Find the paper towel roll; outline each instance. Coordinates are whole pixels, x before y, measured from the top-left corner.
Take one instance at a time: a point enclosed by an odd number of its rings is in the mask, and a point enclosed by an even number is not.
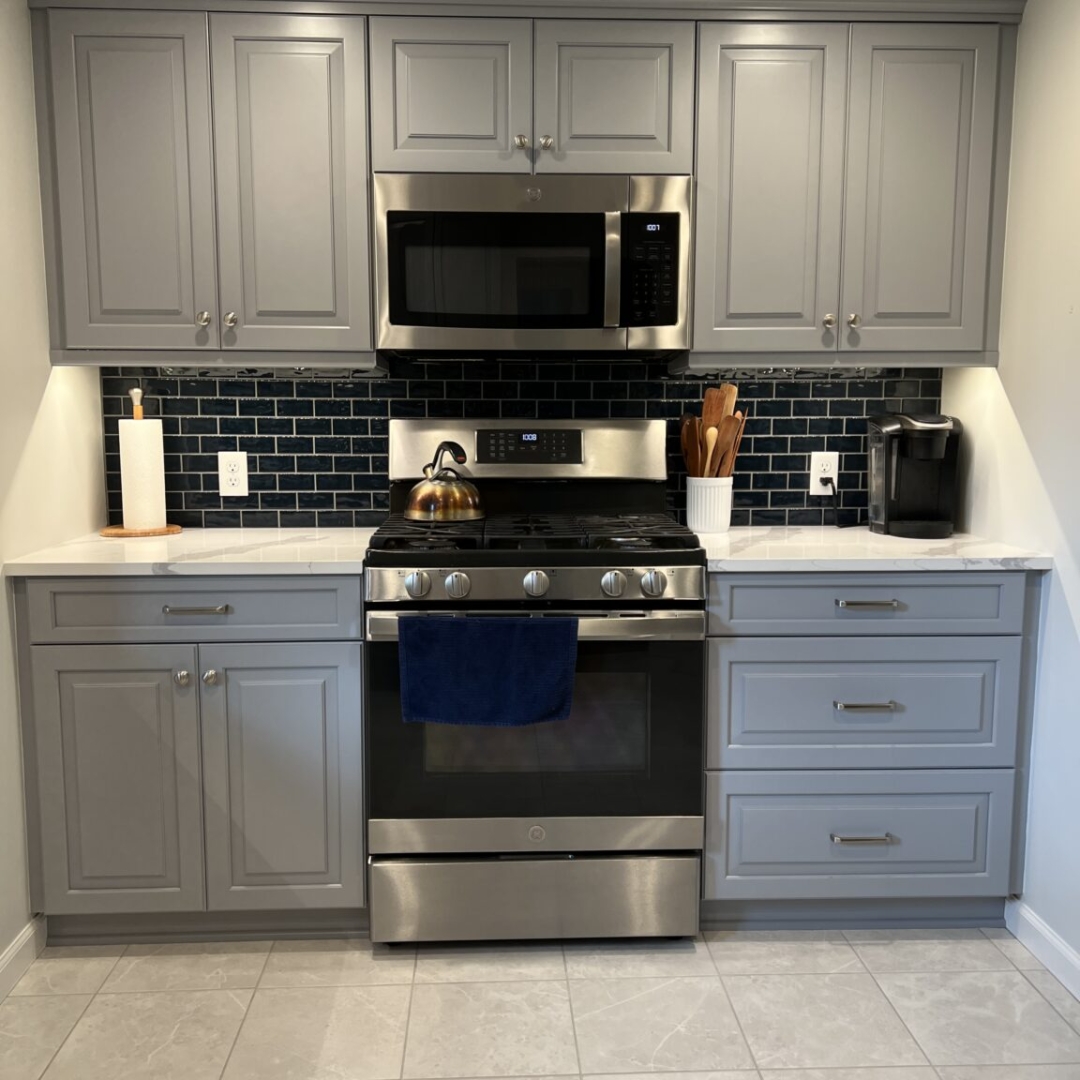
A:
[[[163,429],[161,420],[138,420],[120,419],[119,434],[122,494],[123,524],[126,529],[156,529],[166,526],[163,439]]]

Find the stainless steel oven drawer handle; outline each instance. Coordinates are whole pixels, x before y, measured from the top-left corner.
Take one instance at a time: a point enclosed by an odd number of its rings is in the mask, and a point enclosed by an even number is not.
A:
[[[881,702],[851,703],[834,700],[834,709],[837,711],[860,712],[883,711],[895,712],[898,707],[898,703],[892,700]]]
[[[889,609],[896,610],[899,606],[899,601],[895,599],[881,600],[853,600],[835,599],[836,608],[845,609]]]
[[[705,640],[705,616],[699,613],[663,612],[639,617],[597,617],[579,616],[578,631],[579,640],[600,641],[640,641],[644,640],[671,641],[688,641]],[[398,629],[399,617],[397,613],[369,613],[366,620],[366,640],[371,641],[397,641],[399,636]],[[456,617],[447,613],[433,613],[431,617]],[[405,617],[425,617],[425,615],[409,615]],[[510,613],[519,617],[521,613]]]
[[[227,604],[212,606],[175,607],[165,604],[162,608],[162,613],[167,616],[226,615],[230,614],[232,608]]]
[[[868,845],[887,845],[893,843],[895,838],[887,832],[880,835],[848,836],[832,833],[830,835],[831,842],[836,845],[847,845],[851,846]]]

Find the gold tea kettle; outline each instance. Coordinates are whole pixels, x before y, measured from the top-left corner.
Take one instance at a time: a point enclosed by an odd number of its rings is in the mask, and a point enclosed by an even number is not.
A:
[[[437,448],[432,462],[424,467],[424,479],[414,486],[409,494],[404,514],[405,519],[413,521],[442,522],[456,522],[484,519],[485,513],[477,488],[452,468],[441,466],[443,454],[450,453],[456,464],[464,464],[467,460],[465,451],[458,443],[444,440]]]

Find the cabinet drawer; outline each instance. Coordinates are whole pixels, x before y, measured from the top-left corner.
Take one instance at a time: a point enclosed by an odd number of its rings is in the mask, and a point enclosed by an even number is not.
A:
[[[1023,572],[966,572],[958,574],[931,573],[923,574],[710,574],[708,592],[709,634],[719,636],[807,634],[837,635],[958,634],[1019,634],[1022,628],[1024,580]]]
[[[30,579],[27,583],[30,635],[34,643],[216,641],[261,639],[270,640],[325,640],[361,637],[361,590],[359,577],[266,578],[119,579]]]
[[[771,638],[715,639],[709,640],[707,768],[873,768],[1010,767],[1014,764],[1019,703],[1020,637],[985,636],[958,638]]]
[[[1008,889],[1014,778],[1013,770],[926,771],[730,772],[707,774],[706,898],[770,899],[900,897],[1005,896]]]

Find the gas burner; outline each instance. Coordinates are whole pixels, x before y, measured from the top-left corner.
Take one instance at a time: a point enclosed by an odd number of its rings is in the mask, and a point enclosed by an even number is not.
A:
[[[480,549],[483,539],[483,522],[419,522],[406,520],[402,515],[391,515],[376,531],[369,544],[374,550],[410,552],[452,552]]]

